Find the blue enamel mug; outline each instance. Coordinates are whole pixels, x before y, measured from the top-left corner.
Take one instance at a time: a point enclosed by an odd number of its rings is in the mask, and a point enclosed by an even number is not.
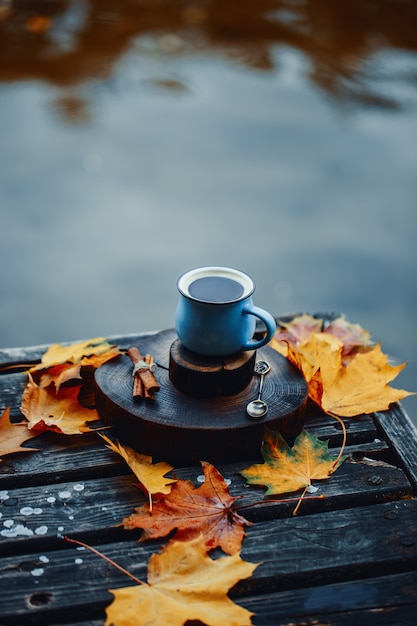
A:
[[[254,305],[252,298],[255,286],[252,280],[247,274],[235,269],[225,267],[210,266],[190,270],[178,278],[177,286],[180,294],[176,312],[176,330],[179,338],[183,345],[194,353],[209,356],[225,356],[248,350],[254,350],[261,347],[270,341],[276,330],[276,322],[270,313]],[[266,325],[266,334],[259,340],[253,339],[257,317]]]

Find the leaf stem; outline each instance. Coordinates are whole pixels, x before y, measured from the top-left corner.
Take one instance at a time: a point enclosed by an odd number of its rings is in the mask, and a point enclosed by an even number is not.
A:
[[[308,488],[311,485],[306,485],[306,486],[303,491],[293,512],[292,515],[296,517],[297,513],[302,501],[303,500]]]
[[[342,456],[346,445],[347,438],[347,434],[346,427],[342,419],[338,416],[333,413],[329,412],[328,413],[328,414],[339,422],[342,428],[343,434],[343,439],[341,448],[337,457],[332,466],[332,472],[335,471]]]
[[[64,536],[63,538],[66,542],[75,544],[83,547],[89,550],[110,564],[130,578],[137,583],[142,585],[143,584],[147,584],[137,578],[128,571],[108,557],[103,554],[91,546],[78,540],[74,539]]]

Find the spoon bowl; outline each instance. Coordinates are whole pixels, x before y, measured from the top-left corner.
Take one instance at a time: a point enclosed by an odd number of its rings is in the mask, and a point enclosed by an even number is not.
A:
[[[248,403],[246,410],[249,416],[253,418],[261,418],[267,413],[268,409],[268,405],[264,401],[260,399],[256,399]]]

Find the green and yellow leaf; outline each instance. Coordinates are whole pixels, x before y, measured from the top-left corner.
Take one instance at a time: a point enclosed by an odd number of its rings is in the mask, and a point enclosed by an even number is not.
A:
[[[303,430],[295,441],[293,447],[289,446],[278,432],[266,429],[264,441],[262,447],[262,453],[265,463],[253,465],[240,472],[249,484],[266,486],[265,495],[288,493],[311,486],[311,480],[325,480],[340,466],[345,457],[338,460],[328,455],[328,444]]]

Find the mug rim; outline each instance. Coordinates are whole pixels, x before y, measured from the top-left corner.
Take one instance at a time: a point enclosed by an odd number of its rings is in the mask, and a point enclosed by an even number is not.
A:
[[[255,285],[253,280],[249,275],[242,271],[237,269],[224,266],[204,266],[192,269],[185,272],[178,278],[177,283],[178,290],[186,299],[204,304],[217,305],[223,305],[230,304],[242,301],[251,296],[255,290]],[[204,274],[209,275],[220,276],[234,280],[241,278],[237,280],[244,290],[242,295],[237,298],[225,301],[215,302],[208,300],[202,300],[193,296],[189,293],[188,289],[192,282],[200,277],[204,278]]]

